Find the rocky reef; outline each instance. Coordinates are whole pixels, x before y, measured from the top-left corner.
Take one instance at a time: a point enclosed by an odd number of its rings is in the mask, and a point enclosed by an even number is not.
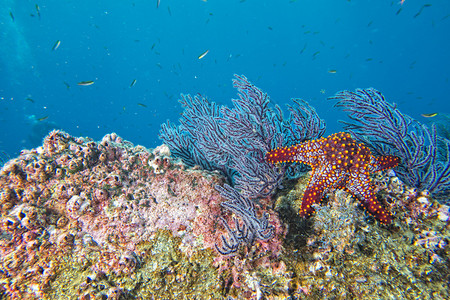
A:
[[[152,149],[134,145],[113,133],[96,142],[88,138],[78,138],[61,131],[53,131],[45,138],[42,147],[22,151],[20,156],[5,163],[0,172],[0,299],[231,299],[404,298],[449,299],[450,264],[449,235],[449,207],[438,203],[425,191],[419,191],[406,186],[393,173],[379,173],[373,179],[379,200],[393,215],[393,222],[388,226],[375,221],[358,206],[359,202],[342,190],[329,193],[310,219],[303,219],[297,214],[309,174],[283,182],[285,188],[273,196],[260,199],[256,208],[258,216],[266,212],[275,235],[269,240],[258,240],[251,245],[242,245],[233,255],[222,255],[216,249],[216,243],[227,231],[221,219],[231,225],[233,216],[223,210],[221,203],[226,201],[214,187],[227,182],[219,172],[203,170],[197,166],[188,167],[179,159],[173,158],[165,145]]]

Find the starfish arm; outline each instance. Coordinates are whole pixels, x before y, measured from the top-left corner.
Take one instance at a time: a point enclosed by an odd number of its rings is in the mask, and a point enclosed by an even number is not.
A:
[[[312,174],[307,187],[303,195],[301,207],[299,211],[299,216],[304,217],[309,216],[314,211],[313,204],[318,204],[321,200],[328,189],[335,181],[335,179],[337,176],[330,166],[323,165],[317,169],[313,169]]]
[[[376,196],[368,173],[361,173],[356,176],[351,176],[347,184],[346,189],[348,191],[359,200],[365,209],[380,222],[385,224],[389,224],[392,220],[392,215],[382,207],[382,205],[376,200]]]
[[[326,139],[322,138],[317,140],[308,141],[301,144],[297,144],[289,147],[283,147],[272,150],[266,153],[265,159],[270,163],[275,164],[273,163],[295,162],[299,162],[307,164],[311,164],[317,156],[323,155],[322,144]]]
[[[397,166],[400,162],[400,160],[397,156],[383,156],[377,157],[371,156],[370,166],[370,170],[368,170],[372,173],[381,171],[387,169],[393,168]]]

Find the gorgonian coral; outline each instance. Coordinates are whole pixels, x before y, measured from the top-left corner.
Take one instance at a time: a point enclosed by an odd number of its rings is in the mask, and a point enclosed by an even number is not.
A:
[[[231,244],[224,243],[225,249],[221,252],[229,252],[236,249],[242,241],[251,242],[254,237],[266,238],[270,236],[266,217],[257,218],[253,203],[249,205],[250,199],[270,195],[276,187],[280,186],[281,181],[286,172],[291,175],[296,174],[301,165],[277,168],[263,160],[265,153],[271,149],[322,136],[325,130],[325,122],[319,118],[315,110],[305,101],[298,99],[294,100],[294,105],[289,107],[289,117],[285,118],[280,107],[270,105],[269,96],[248,81],[246,77],[235,75],[233,82],[234,87],[238,89],[239,99],[233,99],[234,108],[219,106],[200,95],[192,97],[188,95],[182,95],[180,102],[185,109],[180,120],[180,124],[177,128],[169,123],[162,125],[160,136],[164,143],[168,145],[173,155],[180,157],[189,165],[199,165],[208,170],[220,170],[228,177],[230,185],[218,189],[227,200],[223,206],[231,210],[243,220],[243,228],[236,225],[237,231],[227,230],[235,235],[231,235]]]
[[[354,92],[350,91],[342,91],[329,99],[337,101],[335,106],[340,107],[347,112],[351,122],[343,122],[345,130],[350,132],[359,140],[367,144],[376,155],[394,155],[399,157],[401,161],[395,172],[402,181],[421,190],[426,188],[435,198],[448,202],[448,197],[450,190],[450,141],[438,135],[435,126],[428,127],[409,116],[400,112],[395,105],[387,102],[382,94],[373,88],[367,89],[358,89]]]

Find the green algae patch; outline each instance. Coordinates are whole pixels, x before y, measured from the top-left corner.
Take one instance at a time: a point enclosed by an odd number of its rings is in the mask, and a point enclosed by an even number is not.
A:
[[[188,255],[179,250],[181,239],[172,235],[171,231],[165,230],[158,230],[152,240],[138,244],[136,251],[136,268],[130,273],[116,272],[113,268],[109,273],[97,272],[92,269],[91,260],[101,260],[100,253],[92,252],[76,263],[70,256],[65,257],[58,270],[58,274],[53,281],[47,295],[49,299],[77,299],[81,297],[110,297],[117,294],[124,299],[201,299],[205,298],[216,299],[221,299],[221,284],[217,270],[213,265],[213,254],[211,250],[201,250]]]
[[[173,237],[171,232],[166,230],[160,230],[152,241],[139,244],[138,248],[145,262],[140,269],[136,273],[136,279],[129,284],[134,285],[133,294],[144,299],[159,298],[182,299],[221,298],[220,293],[220,284],[216,268],[212,267],[213,261],[212,251],[208,250],[196,251],[189,256],[183,253],[179,249],[182,239]]]

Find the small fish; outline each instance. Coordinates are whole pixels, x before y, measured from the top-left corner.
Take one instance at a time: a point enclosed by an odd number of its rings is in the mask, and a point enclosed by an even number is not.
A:
[[[400,15],[399,14],[402,10],[403,7],[400,7],[396,13],[396,15]]]
[[[364,60],[368,62],[373,60],[373,58],[366,58],[368,59]]]
[[[209,53],[209,49],[207,50],[198,56],[198,58],[199,60],[203,58]]]
[[[15,20],[14,16],[12,12],[9,12],[9,14],[13,22],[15,21]]]
[[[63,81],[63,82],[67,88],[68,90],[70,87],[70,85],[65,81]]]
[[[148,106],[142,103],[136,103],[140,106],[145,108]]]
[[[307,44],[306,42],[304,46],[300,52],[301,55],[305,50],[306,50]]]
[[[36,120],[40,122],[45,120],[48,119],[49,116],[45,116],[43,117],[39,118]]]
[[[94,84],[94,81],[83,81],[76,83],[81,86],[88,86]]]
[[[151,45],[151,50],[153,50],[156,45],[156,43],[153,43],[152,47]]]
[[[321,89],[320,92],[321,94],[325,94],[326,92],[326,90],[325,89]]]
[[[319,54],[320,52],[321,51],[317,51],[312,55],[315,59],[315,56]]]
[[[413,17],[414,18],[418,17],[422,12],[425,7],[429,7],[432,5],[430,4],[424,4],[420,9]]]
[[[160,4],[160,0],[157,0],[156,7],[159,8]]]
[[[134,86],[135,85],[137,80],[135,79],[131,82],[130,87],[130,88]]]
[[[35,4],[36,11],[39,18],[39,20],[41,16],[40,13],[40,9],[38,4]]]
[[[270,30],[272,30],[274,29],[270,26],[266,27]]]
[[[421,114],[421,116],[428,118],[434,117],[438,115],[438,113],[430,113],[428,114]]]
[[[32,99],[33,98],[28,97],[26,98],[25,99],[25,100],[30,101],[32,103],[36,102]]]
[[[172,16],[171,11],[169,5],[168,7],[168,12],[170,16]]]
[[[52,48],[52,51],[57,50],[61,43],[61,41],[59,40],[57,40]]]
[[[333,74],[337,73],[337,70],[332,69],[327,71],[329,72],[327,73]]]

